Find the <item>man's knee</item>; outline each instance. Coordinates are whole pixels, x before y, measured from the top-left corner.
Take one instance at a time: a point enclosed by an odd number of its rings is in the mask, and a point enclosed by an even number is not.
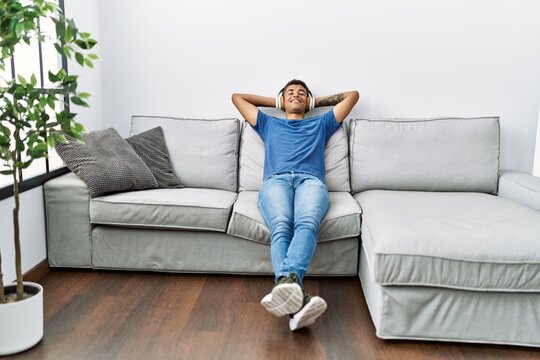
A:
[[[294,225],[294,229],[296,230],[305,229],[310,230],[317,233],[319,230],[320,225],[321,221],[316,216],[312,215],[304,215],[296,220]]]
[[[272,236],[281,235],[287,235],[292,236],[294,225],[292,221],[283,215],[272,220],[272,225],[270,231],[271,229]]]

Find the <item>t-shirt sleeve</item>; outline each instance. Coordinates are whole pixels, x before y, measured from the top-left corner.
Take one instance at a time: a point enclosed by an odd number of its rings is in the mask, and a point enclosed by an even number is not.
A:
[[[255,125],[253,127],[261,137],[262,138],[264,139],[266,132],[266,127],[267,123],[268,115],[259,110],[257,116],[257,121]]]
[[[326,131],[326,137],[327,141],[340,127],[342,123],[337,122],[334,113],[332,109],[325,114],[324,115],[324,120]]]

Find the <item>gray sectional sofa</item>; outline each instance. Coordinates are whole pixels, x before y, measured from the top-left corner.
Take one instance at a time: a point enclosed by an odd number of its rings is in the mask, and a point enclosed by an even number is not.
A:
[[[319,244],[308,275],[359,276],[378,337],[392,339],[416,339],[540,346],[540,179],[521,172],[499,170],[499,121],[497,117],[467,119],[453,118],[435,119],[351,120],[331,137],[325,153],[326,181],[330,194],[330,207],[320,229]],[[264,154],[262,141],[249,125],[237,119],[203,120],[134,116],[131,125],[131,135],[159,126],[163,128],[172,166],[184,188],[141,190],[90,198],[85,183],[70,173],[48,181],[44,187],[47,218],[48,257],[51,267],[254,274],[272,274],[268,230],[258,210],[257,193],[262,181]]]

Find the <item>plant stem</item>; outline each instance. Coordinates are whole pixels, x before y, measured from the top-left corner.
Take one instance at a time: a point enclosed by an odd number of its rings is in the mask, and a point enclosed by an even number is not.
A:
[[[20,230],[19,223],[19,209],[20,205],[19,196],[19,187],[18,181],[19,179],[16,167],[13,172],[13,189],[15,204],[13,211],[14,236],[15,254],[15,261],[17,284],[17,301],[23,300],[23,284],[21,264]],[[16,163],[17,155],[21,156],[18,151],[14,151],[12,154],[14,164]],[[15,132],[15,136],[18,137],[19,133],[18,128]]]

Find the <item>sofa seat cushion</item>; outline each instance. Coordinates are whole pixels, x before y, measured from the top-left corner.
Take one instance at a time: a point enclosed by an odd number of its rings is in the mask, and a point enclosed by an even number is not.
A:
[[[157,189],[123,193],[94,198],[90,204],[90,219],[92,224],[103,224],[115,226],[154,228],[170,228],[196,230],[204,230],[225,232],[233,204],[237,197],[237,193],[222,190],[193,188],[183,188],[181,189]]]
[[[354,237],[360,235],[361,215],[361,211],[357,203],[349,193],[345,192],[329,192],[330,206],[320,226],[318,242],[322,242]],[[269,230],[259,210],[258,203],[258,191],[241,191],[233,208],[231,219],[227,231],[228,234],[254,241],[266,244],[270,244],[270,237]]]
[[[435,286],[482,291],[506,291],[511,292],[540,291],[540,213],[509,200],[482,193],[450,193],[371,190],[354,195],[363,210],[362,229],[362,240],[374,281],[381,285],[404,285]]]

